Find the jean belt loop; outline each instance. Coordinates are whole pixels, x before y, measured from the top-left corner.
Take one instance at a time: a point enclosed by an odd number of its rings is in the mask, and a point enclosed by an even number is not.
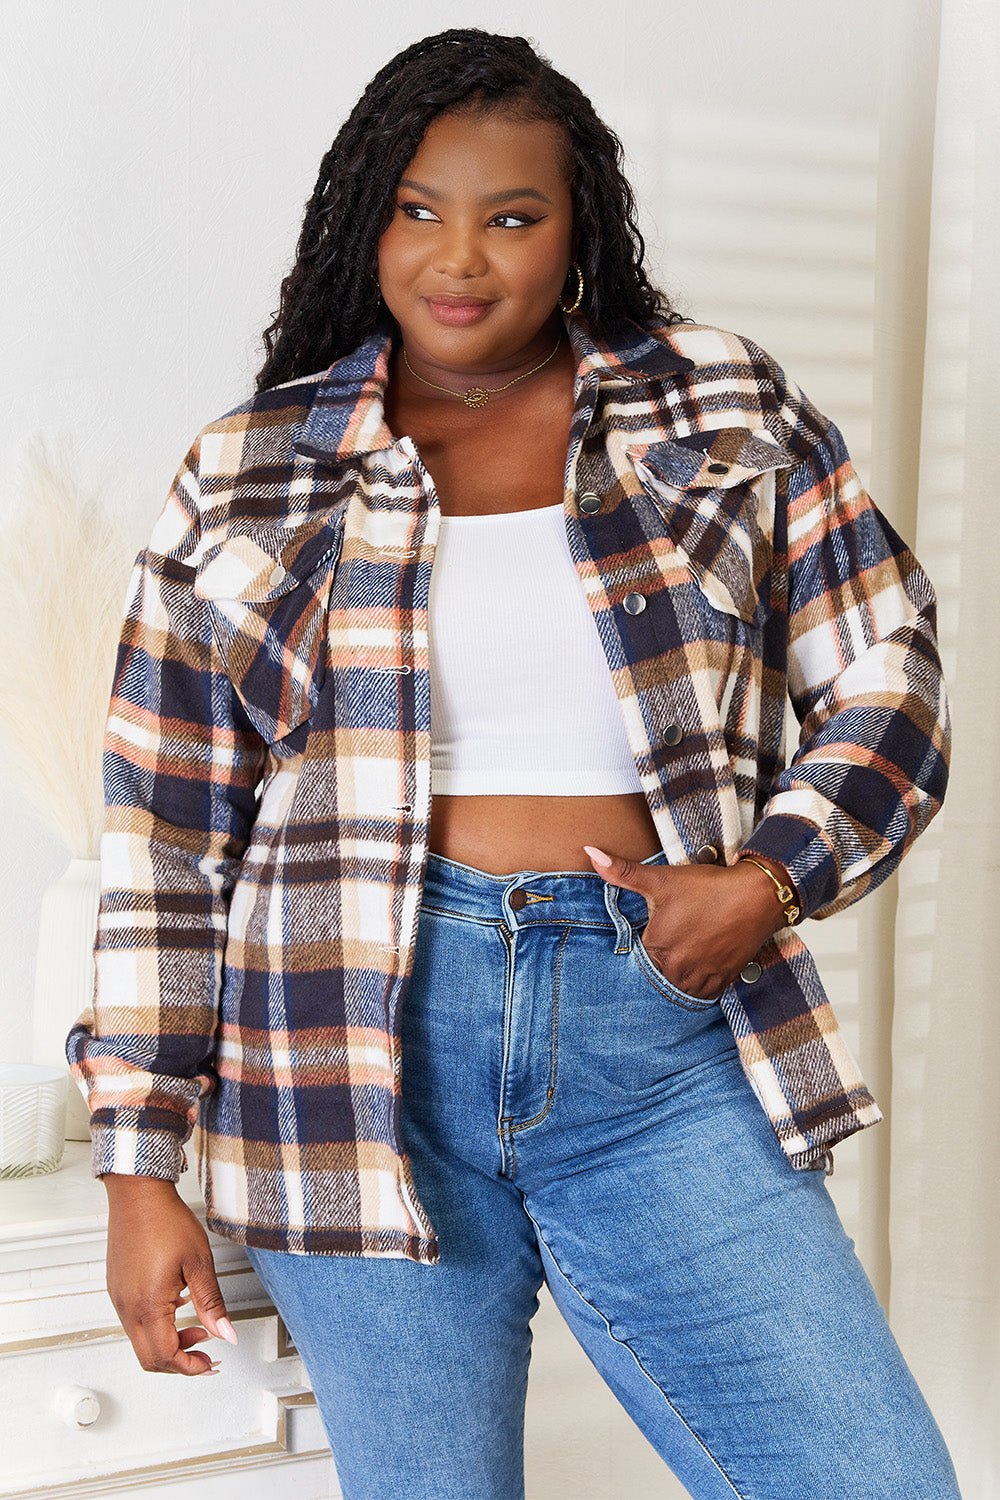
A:
[[[631,951],[633,938],[632,927],[626,916],[621,912],[619,904],[619,887],[604,882],[604,899],[607,910],[614,923],[617,935],[617,941],[616,954],[626,954]]]

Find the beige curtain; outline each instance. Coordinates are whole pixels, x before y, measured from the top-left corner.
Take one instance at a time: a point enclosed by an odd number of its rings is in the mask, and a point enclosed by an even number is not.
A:
[[[951,782],[945,810],[902,868],[896,921],[889,1187],[890,1319],[952,1446],[966,1500],[990,1500],[1000,1494],[1000,1210],[998,1206],[1000,1055],[1000,788],[1000,606],[996,451],[1000,406],[1000,10],[994,0],[942,0],[931,183],[925,352],[918,474],[917,550],[938,585],[941,640],[952,695],[955,741]]]
[[[840,1148],[833,1190],[895,1331],[952,1449],[965,1500],[994,1500],[1000,1493],[1000,1210],[996,1185],[1000,1166],[1000,857],[1000,613],[995,466],[1000,338],[1000,8],[991,0],[899,0],[887,8],[878,192],[872,490],[917,552],[937,586],[942,650],[952,703],[955,739],[951,781],[945,809],[904,862],[897,882],[845,916],[812,928],[811,938],[829,986],[852,1021],[856,1046],[888,1119],[880,1130]]]

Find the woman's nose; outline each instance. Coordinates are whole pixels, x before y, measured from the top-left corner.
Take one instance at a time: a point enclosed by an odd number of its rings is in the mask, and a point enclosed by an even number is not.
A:
[[[439,274],[457,279],[471,278],[484,275],[487,269],[487,262],[484,250],[477,235],[460,231],[453,231],[440,238],[435,249],[434,270]]]

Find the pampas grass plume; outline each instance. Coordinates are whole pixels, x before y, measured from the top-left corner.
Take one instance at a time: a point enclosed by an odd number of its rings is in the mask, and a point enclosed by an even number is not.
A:
[[[0,515],[0,553],[4,573],[0,592],[0,759],[6,781],[13,781],[43,821],[61,837],[75,859],[97,858],[103,815],[101,766],[104,731],[127,587],[135,552],[134,527],[79,485],[64,452],[53,453],[40,438],[27,449],[17,490]]]

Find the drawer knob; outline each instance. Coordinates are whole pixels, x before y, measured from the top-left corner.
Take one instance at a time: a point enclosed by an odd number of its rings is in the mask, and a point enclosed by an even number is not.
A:
[[[82,1429],[92,1426],[100,1416],[101,1410],[100,1400],[95,1392],[86,1388],[74,1385],[59,1388],[56,1393],[54,1405],[56,1414],[65,1425],[72,1429]]]

